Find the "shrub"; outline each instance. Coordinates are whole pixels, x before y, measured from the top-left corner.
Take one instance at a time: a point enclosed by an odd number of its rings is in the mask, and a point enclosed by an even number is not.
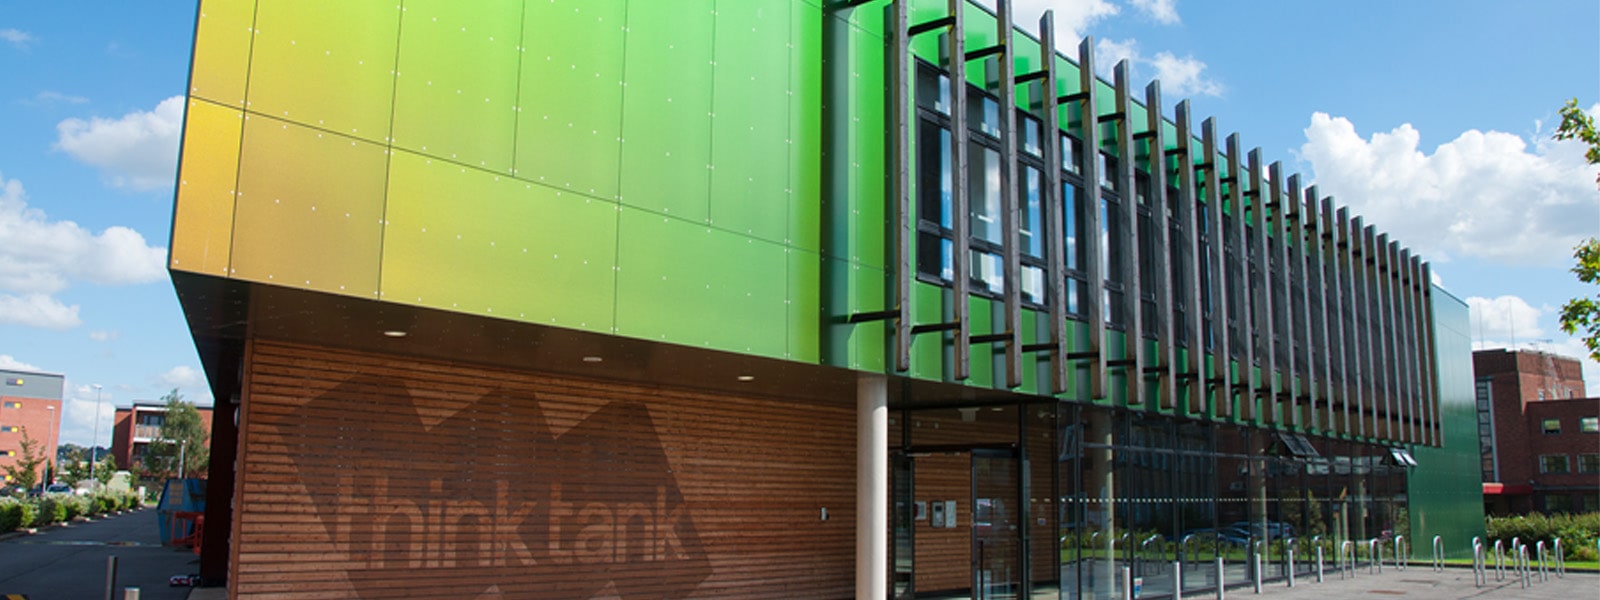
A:
[[[1551,546],[1556,538],[1560,538],[1567,559],[1584,560],[1580,555],[1594,555],[1597,536],[1600,532],[1600,513],[1543,515],[1535,513],[1510,517],[1493,517],[1488,520],[1486,531],[1491,544],[1498,539],[1509,545],[1513,538],[1518,538],[1532,549],[1540,540]]]
[[[8,498],[0,498],[0,533],[13,531],[22,525],[22,503],[14,499]]]
[[[37,512],[33,525],[42,526],[66,520],[68,510],[63,497],[51,494],[37,500]]]

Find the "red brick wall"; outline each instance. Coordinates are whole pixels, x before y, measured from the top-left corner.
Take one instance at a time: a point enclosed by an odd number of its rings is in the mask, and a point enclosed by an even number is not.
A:
[[[21,442],[25,432],[36,444],[39,452],[52,461],[54,449],[59,441],[59,420],[57,416],[61,409],[61,401],[7,396],[0,396],[0,466],[14,466],[22,456]],[[20,427],[17,431],[5,432],[3,427]],[[18,403],[20,407],[10,408],[12,403]],[[17,456],[8,456],[12,450]],[[43,465],[38,471],[43,475]]]

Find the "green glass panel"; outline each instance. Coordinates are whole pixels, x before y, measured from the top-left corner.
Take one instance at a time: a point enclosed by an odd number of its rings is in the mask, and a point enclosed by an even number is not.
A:
[[[711,190],[708,222],[718,227],[771,241],[786,242],[789,194],[790,146],[788,138],[789,0],[746,0],[719,6],[716,16],[716,29],[712,130]]]
[[[245,120],[236,206],[236,226],[233,237],[232,276],[247,280],[370,298],[377,296],[387,154],[383,146],[258,115],[247,115]]]
[[[822,313],[820,301],[822,258],[820,254],[791,248],[785,248],[788,265],[785,309],[787,313],[787,359],[816,364],[821,358]]]
[[[850,333],[850,367],[856,369],[870,371],[883,371],[890,365],[886,360],[892,335],[887,333],[892,324],[889,320],[857,324]],[[850,313],[886,310],[891,306],[888,291],[889,279],[884,271],[851,263],[849,270]]]
[[[851,151],[849,173],[851,212],[849,223],[849,255],[852,260],[870,268],[883,269],[887,264],[885,254],[885,238],[889,230],[886,225],[887,182],[884,173],[889,159],[886,136],[889,125],[882,93],[887,83],[880,40],[859,32],[853,32],[852,36],[849,147]]]
[[[623,206],[619,234],[617,332],[630,337],[781,358],[786,350],[787,307],[785,303],[787,262],[784,246],[653,213]]]
[[[314,0],[260,0],[257,15],[257,32],[251,54],[248,110],[381,143],[388,142],[400,9],[393,0],[349,0],[332,3]]]
[[[788,97],[789,102],[788,125],[791,146],[788,177],[790,194],[787,238],[792,246],[814,252],[821,252],[822,183],[821,178],[822,116],[820,91],[822,84],[822,11],[802,2],[792,4],[794,17],[791,21],[791,40]]]
[[[967,384],[978,387],[993,387],[996,362],[991,349],[993,345],[972,345],[969,354],[970,375]],[[969,312],[968,316],[969,332],[974,335],[992,332],[993,319],[999,316],[992,301],[985,298],[970,296],[968,300]]]
[[[521,66],[520,105],[516,130],[516,173],[518,177],[607,199],[618,197],[618,168],[623,102],[624,3],[620,2],[591,2],[580,0],[527,2],[523,40],[525,49]]]
[[[615,274],[616,204],[407,152],[397,151],[393,157],[383,250],[383,300],[609,333],[612,327]]]
[[[1432,325],[1438,371],[1435,381],[1439,401],[1440,447],[1414,447],[1413,454],[1419,465],[1407,477],[1411,531],[1419,547],[1435,535],[1442,536],[1448,558],[1471,557],[1471,538],[1484,535],[1484,514],[1480,463],[1469,313],[1466,305],[1438,288],[1433,288],[1430,300],[1434,321]]]
[[[452,0],[410,0],[405,3],[400,40],[398,75],[395,81],[393,141],[396,146],[416,152],[500,172],[510,173],[516,118],[522,3],[503,0],[488,2],[460,2]]]
[[[939,381],[945,379],[945,335],[941,333],[927,333],[912,337],[912,364],[911,375],[918,378]],[[949,295],[949,291],[942,287],[916,281],[913,285],[912,301],[910,309],[913,324],[928,324],[948,321],[944,309],[945,300]]]
[[[194,58],[191,68],[191,95],[236,108],[243,107],[245,98],[245,87],[249,63],[251,36],[256,7],[256,2],[234,0],[226,1],[208,0],[200,6],[195,36]]]
[[[711,0],[691,0],[679,2],[642,2],[630,4],[627,17],[626,92],[623,99],[623,131],[620,199],[628,205],[698,222],[707,220],[711,136],[712,46],[715,35]]]

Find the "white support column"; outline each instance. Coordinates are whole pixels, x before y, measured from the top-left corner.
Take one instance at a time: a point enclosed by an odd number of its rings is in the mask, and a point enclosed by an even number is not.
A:
[[[857,450],[856,599],[861,600],[883,600],[887,597],[888,577],[888,484],[888,421],[886,376],[864,373],[859,376],[857,384]]]

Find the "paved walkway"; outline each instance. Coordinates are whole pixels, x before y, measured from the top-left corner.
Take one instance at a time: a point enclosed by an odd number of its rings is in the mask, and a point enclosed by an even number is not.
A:
[[[1371,574],[1365,569],[1358,571],[1353,578],[1340,579],[1336,574],[1327,571],[1323,583],[1317,583],[1314,578],[1297,578],[1296,587],[1290,588],[1282,581],[1264,585],[1262,594],[1256,595],[1251,587],[1227,589],[1227,598],[1245,600],[1259,598],[1263,600],[1326,600],[1338,598],[1403,598],[1411,600],[1518,599],[1600,600],[1600,574],[1569,572],[1562,578],[1550,573],[1547,580],[1542,582],[1535,571],[1527,587],[1509,571],[1503,581],[1496,581],[1491,570],[1488,583],[1481,587],[1475,585],[1473,571],[1465,568],[1448,568],[1441,572],[1425,567],[1412,567],[1402,571],[1387,567],[1381,574]],[[1185,598],[1214,598],[1216,594],[1211,593]]]
[[[143,600],[184,600],[191,590],[168,586],[168,577],[177,574],[192,573],[197,567],[197,557],[191,552],[161,546],[155,509],[144,509],[125,514],[49,528],[32,535],[8,535],[0,543],[0,595],[21,594],[36,600],[59,598],[103,598],[106,583],[107,557],[118,556],[117,598],[126,587],[141,587]]]

